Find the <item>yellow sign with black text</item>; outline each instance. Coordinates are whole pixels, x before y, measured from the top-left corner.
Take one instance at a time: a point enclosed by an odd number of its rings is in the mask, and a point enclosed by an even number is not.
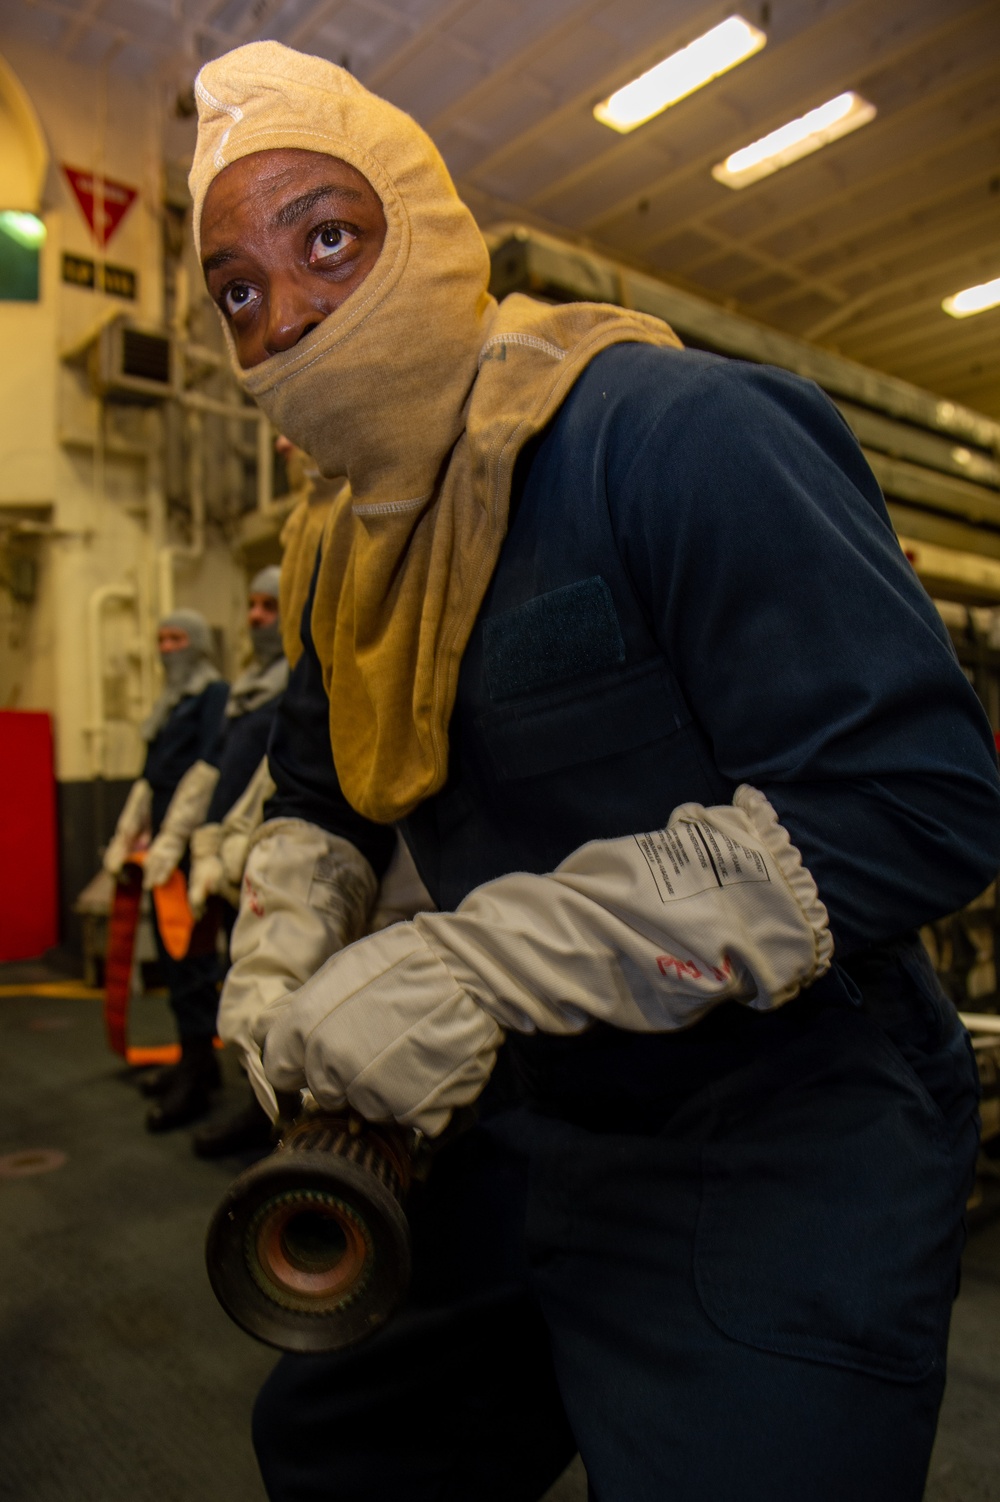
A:
[[[62,280],[67,284],[90,290],[99,288],[108,294],[134,301],[137,296],[137,273],[133,270],[105,263],[97,263],[90,258],[64,253],[62,260]]]

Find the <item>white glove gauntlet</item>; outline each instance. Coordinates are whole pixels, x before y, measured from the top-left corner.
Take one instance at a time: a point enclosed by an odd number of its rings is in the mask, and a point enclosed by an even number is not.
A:
[[[103,867],[111,876],[118,877],[129,854],[141,837],[148,834],[151,826],[152,792],[150,784],[141,777],[133,783],[117,823],[115,832],[108,844],[103,859]]]
[[[178,784],[159,830],[148,851],[143,870],[143,887],[148,891],[165,883],[179,864],[193,832],[202,824],[219,777],[219,770],[203,760],[191,766]]]
[[[425,914],[353,945],[258,1023],[267,1075],[278,1089],[291,1090],[307,1084],[319,1103],[333,1109],[349,1103],[373,1119],[391,1117],[432,1134],[442,1129],[451,1110],[475,1098],[489,1075],[500,1035],[490,1018],[521,1031],[578,1032],[595,1019],[632,1031],[663,1031],[689,1026],[721,1000],[738,999],[759,1010],[781,1005],[827,970],[833,952],[827,917],[811,877],[763,794],[741,786],[731,807],[681,806],[662,832],[586,844],[549,876],[509,875],[473,891],[454,914]]]
[[[391,1118],[435,1136],[443,1130],[453,1110],[476,1099],[489,1077],[503,1036],[496,1022],[461,989],[444,965],[408,923],[399,923],[333,957],[303,988],[260,1017],[254,1034],[265,1043],[265,1074],[277,1090],[295,1091],[307,1080],[318,1106],[336,1111],[349,1104],[370,1121]]]
[[[209,896],[222,894],[235,908],[239,900],[239,889],[226,883],[220,852],[223,826],[219,823],[209,823],[195,830],[190,840],[191,860],[188,888],[188,902],[195,919],[203,917]]]
[[[238,890],[241,884],[252,836],[263,822],[264,805],[277,789],[270,775],[266,757],[264,757],[240,798],[233,805],[223,819],[220,853],[226,882]]]
[[[763,793],[742,785],[730,806],[681,805],[661,832],[589,844],[576,851],[550,876],[514,874],[476,889],[453,915],[421,915],[413,923],[429,946],[440,955],[460,985],[505,1026],[524,1031],[577,1032],[594,1019],[633,1031],[664,1031],[691,1025],[721,1000],[736,999],[759,1011],[782,1005],[829,968],[833,946],[826,913],[811,876]]]
[[[378,884],[371,866],[353,845],[304,820],[286,818],[267,821],[252,837],[230,949],[232,963],[223,985],[218,1018],[219,1036],[243,1049],[247,1069],[264,1106],[274,1114],[276,1106],[262,1073],[254,1025],[264,1009],[301,985],[334,953],[361,935]]]
[[[203,825],[193,833],[190,844],[192,859],[188,893],[189,903],[196,918],[202,917],[209,895],[220,895],[234,907],[238,907],[241,884],[252,835],[262,825],[264,804],[275,790],[265,757],[261,761],[243,792],[219,823]]]

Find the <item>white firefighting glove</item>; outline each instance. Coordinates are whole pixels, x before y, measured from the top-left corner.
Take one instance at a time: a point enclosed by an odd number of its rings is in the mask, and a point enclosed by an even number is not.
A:
[[[272,1003],[297,988],[333,954],[362,934],[378,883],[368,862],[351,843],[301,819],[281,818],[268,821],[252,836],[230,948],[232,963],[221,992],[218,1025],[221,1038],[240,1047],[248,1074],[262,1106],[273,1117],[278,1112],[273,1092],[265,1079],[253,1030],[259,1015]]]
[[[196,918],[201,918],[210,895],[221,895],[232,907],[238,907],[241,883],[251,837],[263,821],[263,805],[276,789],[264,757],[243,792],[219,823],[204,825],[191,836],[191,866],[188,891],[189,905]]]
[[[503,1028],[569,1034],[597,1020],[640,1033],[687,1027],[722,1000],[739,1000],[760,1011],[781,1005],[828,970],[833,948],[826,913],[812,878],[763,794],[744,785],[729,806],[682,805],[662,831],[584,845],[550,875],[510,874],[475,890],[453,914],[425,914],[364,940],[330,960],[297,994],[279,1000],[256,1022],[267,1076],[278,1091],[308,1086],[320,1106],[334,1110],[349,1104],[371,1120],[393,1119],[435,1135],[455,1108],[474,1099],[487,1080]]]
[[[139,840],[149,833],[151,827],[152,791],[149,783],[141,777],[133,783],[116,825],[115,833],[107,845],[103,859],[103,867],[111,876],[118,877],[129,855]]]
[[[209,823],[201,826],[192,833],[190,844],[191,858],[188,886],[188,900],[191,911],[197,921],[204,915],[209,897],[222,894],[234,907],[239,901],[239,889],[226,884],[220,852],[223,827],[221,823]]]
[[[219,777],[219,770],[207,762],[197,761],[189,768],[177,786],[158,832],[149,848],[143,870],[143,888],[148,891],[165,883],[181,861],[192,834],[203,822]]]
[[[368,933],[375,933],[398,922],[410,919],[418,913],[434,911],[435,905],[418,873],[410,851],[402,837],[397,833],[393,855],[380,883],[374,907],[368,922]]]
[[[264,805],[277,789],[271,777],[265,755],[243,793],[223,818],[220,853],[226,882],[238,892],[241,884],[252,836],[263,822]]]

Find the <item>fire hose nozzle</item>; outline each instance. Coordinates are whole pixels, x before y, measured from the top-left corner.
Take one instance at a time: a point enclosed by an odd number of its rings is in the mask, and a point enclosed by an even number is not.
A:
[[[317,1114],[304,1117],[285,1132],[277,1150],[236,1178],[213,1216],[207,1236],[206,1261],[212,1289],[229,1316],[252,1336],[283,1351],[330,1352],[354,1344],[384,1324],[406,1295],[410,1277],[410,1234],[403,1207],[412,1175],[412,1134],[391,1126],[373,1126],[352,1115]]]

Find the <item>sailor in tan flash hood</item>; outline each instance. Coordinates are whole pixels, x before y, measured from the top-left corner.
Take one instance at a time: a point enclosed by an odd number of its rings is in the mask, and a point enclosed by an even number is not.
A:
[[[961,1029],[922,957],[915,929],[972,897],[995,875],[1000,793],[989,725],[893,535],[883,500],[853,437],[822,392],[789,374],[682,349],[664,324],[620,309],[489,298],[484,243],[423,130],[332,64],[262,42],[207,64],[197,81],[200,135],[191,181],[207,283],[224,316],[242,382],[280,429],[351,487],[332,505],[315,592],[302,607],[301,650],[267,748],[275,792],[250,849],[218,1027],[243,1049],[261,1104],[307,1087],[318,1105],[439,1135],[457,1109],[478,1101],[478,1124],[442,1145],[414,1216],[414,1298],[404,1314],[353,1352],[281,1361],[259,1399],[254,1438],[271,1502],[535,1502],[579,1447],[600,1501],[920,1502],[933,1435],[976,1131],[976,1079]],[[361,939],[398,821],[435,907]]]
[[[272,43],[255,43],[206,65],[196,82],[200,137],[191,176],[196,242],[206,193],[225,166],[250,154],[289,148],[328,153],[360,171],[381,199],[386,222],[384,248],[361,289],[294,347],[245,372],[234,359],[241,381],[278,428],[314,458],[325,477],[348,476],[353,498],[332,520],[314,612],[315,633],[336,711],[330,732],[341,785],[352,805],[372,819],[388,822],[401,817],[445,782],[448,759],[447,731],[460,661],[505,534],[511,474],[519,451],[550,419],[583,368],[601,349],[619,341],[679,344],[659,319],[584,303],[557,309],[514,295],[499,310],[487,290],[490,263],[483,239],[430,139],[410,117],[366,91],[345,69]]]

